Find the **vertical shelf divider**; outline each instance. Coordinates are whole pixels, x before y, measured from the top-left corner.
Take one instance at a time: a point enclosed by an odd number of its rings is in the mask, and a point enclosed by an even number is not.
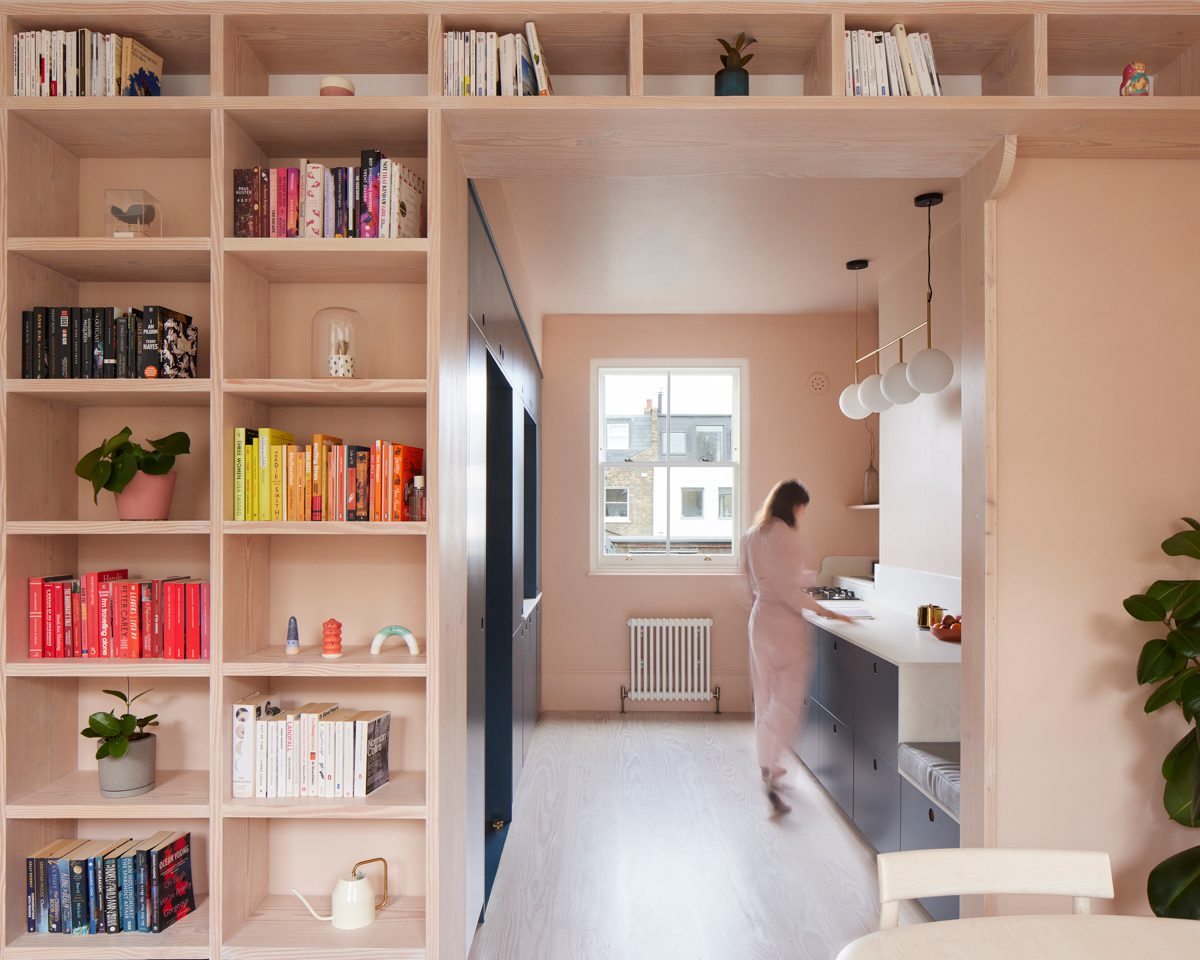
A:
[[[442,41],[443,32],[442,17],[441,13],[429,13],[428,18],[428,29],[427,34],[428,52],[427,95],[431,97],[439,97],[444,95],[444,47]]]
[[[1046,13],[1034,13],[1018,33],[993,60],[984,71],[981,78],[982,94],[986,96],[1048,96],[1048,22]]]
[[[629,33],[627,75],[627,96],[642,96],[644,92],[644,37],[643,14],[639,12],[629,14]]]
[[[805,96],[844,96],[845,91],[844,74],[845,69],[844,48],[845,14],[839,11],[831,14],[805,71],[803,92]]]

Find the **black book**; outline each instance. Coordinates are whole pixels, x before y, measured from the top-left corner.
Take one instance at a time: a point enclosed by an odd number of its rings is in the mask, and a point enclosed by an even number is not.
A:
[[[360,236],[358,217],[360,191],[361,187],[361,167],[354,167],[352,181],[349,193],[350,201],[348,205],[348,236],[356,239]]]
[[[148,305],[144,308],[139,340],[139,360],[137,366],[138,378],[157,379],[163,375],[162,362],[163,333],[161,309],[158,305]]]
[[[332,233],[334,237],[343,237],[342,218],[343,207],[340,189],[342,168],[335,167],[330,170],[333,189],[333,200],[334,220]]]
[[[112,307],[97,308],[102,311],[103,361],[103,377],[111,379],[116,377],[116,337],[114,311]]]
[[[48,307],[35,307],[33,311],[34,315],[33,342],[33,349],[34,379],[47,379],[49,369],[48,356]]]
[[[70,379],[72,375],[71,364],[70,308],[53,308],[53,336],[54,354],[52,358],[52,377],[58,379]]]
[[[90,379],[94,377],[95,355],[95,342],[92,324],[92,308],[86,307],[80,309],[81,319],[80,358],[81,362],[79,376],[85,379]]]
[[[34,311],[22,311],[22,371],[21,375],[23,379],[34,379]]]
[[[190,833],[174,834],[165,842],[150,850],[148,854],[151,891],[150,932],[159,933],[196,909],[191,864]]]
[[[127,378],[128,356],[128,314],[121,310],[114,318],[115,334],[116,368],[115,375],[117,379]]]
[[[70,322],[71,362],[71,378],[78,379],[83,377],[82,371],[84,361],[82,347],[81,309],[77,307],[69,308]]]
[[[136,308],[129,308],[129,318],[127,350],[127,378],[136,378],[140,376],[138,369],[139,349],[139,332],[142,325],[143,311]]]

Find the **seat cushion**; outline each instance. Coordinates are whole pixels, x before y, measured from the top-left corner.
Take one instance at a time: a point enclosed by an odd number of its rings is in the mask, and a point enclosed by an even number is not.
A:
[[[960,815],[961,797],[961,751],[959,742],[915,742],[899,744],[898,753],[898,768],[911,779],[922,792],[937,801],[958,819]]]

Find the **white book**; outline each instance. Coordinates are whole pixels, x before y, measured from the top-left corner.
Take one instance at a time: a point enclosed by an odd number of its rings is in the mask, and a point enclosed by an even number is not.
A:
[[[279,766],[278,761],[278,734],[279,720],[273,719],[266,722],[267,732],[267,749],[266,794],[267,798],[273,798],[277,796]]]
[[[49,97],[49,69],[50,37],[48,29],[36,32],[36,81],[40,97]]]
[[[21,41],[22,33],[14,34],[13,41],[13,78],[12,91],[14,96],[21,96],[20,58],[22,42]]]
[[[260,718],[256,723],[255,750],[255,798],[265,798],[267,794],[267,759],[268,721]]]
[[[298,747],[299,719],[299,713],[293,710],[286,713],[284,719],[285,748],[286,754],[285,770],[286,788],[285,797],[299,797],[299,784],[297,770],[299,759]]]
[[[473,93],[476,97],[485,95],[486,77],[486,31],[477,31],[475,37],[474,51],[475,55],[475,62],[473,80]]]
[[[326,796],[325,786],[326,782],[326,741],[328,730],[328,722],[324,719],[320,719],[317,724],[316,769],[316,796],[321,797]]]
[[[943,95],[932,49],[931,38],[929,33],[921,33],[922,47],[934,92],[937,97]]]
[[[105,96],[111,97],[115,95],[114,90],[115,79],[114,62],[114,50],[116,34],[109,34],[105,36]]]
[[[83,37],[83,61],[80,65],[81,75],[81,83],[80,96],[92,96],[93,36],[91,31],[85,28],[80,31]]]
[[[931,80],[925,60],[920,37],[916,34],[907,35],[908,45],[918,83],[923,96],[935,96]]]
[[[401,238],[400,226],[401,222],[400,212],[401,206],[401,185],[403,173],[405,167],[397,161],[392,164],[390,190],[392,201],[390,208],[389,236],[393,238]]]
[[[894,40],[889,34],[884,36],[885,53],[887,58],[889,85],[890,96],[903,96],[904,92],[902,88],[902,78],[896,58]]]
[[[876,32],[871,35],[872,43],[872,51],[876,73],[876,93],[881,96],[890,96],[890,88],[888,84],[886,55],[883,40],[884,33]]]
[[[864,75],[865,79],[864,94],[871,96],[876,96],[878,91],[878,80],[876,74],[873,45],[873,35],[868,31],[862,31],[863,43],[863,54],[865,66]]]
[[[323,780],[323,786],[318,788],[323,791],[318,794],[328,798],[337,798],[337,767],[339,759],[337,753],[337,736],[345,719],[355,712],[348,709],[340,709],[332,711],[319,723],[319,770]]]
[[[78,72],[77,63],[77,31],[71,31],[64,34],[66,62],[65,69],[65,96],[72,97],[77,95]]]
[[[869,96],[869,79],[867,61],[865,55],[866,48],[865,41],[865,31],[859,30],[855,32],[856,46],[856,64],[858,72],[857,83],[858,96]]]
[[[341,799],[344,795],[344,788],[342,778],[342,771],[344,764],[344,734],[345,724],[341,722],[333,722],[330,727],[334,746],[332,768],[332,796]]]
[[[282,798],[288,797],[287,786],[286,743],[287,739],[287,723],[285,715],[281,715],[276,724],[277,751],[276,755],[277,771],[277,785],[276,796]]]
[[[335,230],[335,190],[333,180],[332,168],[326,167],[324,174],[324,187],[323,191],[324,205],[322,237],[327,238],[333,238]],[[302,515],[299,519],[303,519]]]
[[[305,178],[304,229],[301,236],[310,239],[323,237],[324,205],[324,164],[305,163]]]
[[[443,79],[443,96],[448,95],[448,65],[447,61],[448,53],[448,32],[444,32],[442,41]]]
[[[846,30],[844,34],[844,78],[845,96],[849,97],[854,95],[853,82],[853,66],[852,51],[850,37],[850,31]]]
[[[553,95],[553,90],[544,52],[533,22],[526,22],[526,35],[529,45],[531,58],[533,62],[538,95]]]
[[[50,31],[50,82],[51,96],[57,97],[62,95],[60,80],[61,76],[61,54],[62,50],[61,39],[61,31]]]
[[[497,44],[499,35],[495,32],[487,32],[487,69],[486,96],[497,96],[498,70],[497,61],[498,51]]]
[[[468,59],[468,68],[467,75],[466,92],[468,96],[475,96],[476,72],[476,56],[477,50],[476,31],[472,30],[468,35],[466,55]]]
[[[355,745],[353,791],[353,797],[366,797],[367,744],[368,739],[367,732],[368,722],[364,720],[355,720]]]
[[[499,92],[501,96],[514,96],[512,62],[513,52],[513,34],[507,34],[498,38],[498,48]]]
[[[347,716],[342,724],[343,730],[343,744],[341,777],[343,797],[348,798],[355,796],[355,735],[356,719],[361,712],[353,712]]]
[[[903,76],[906,91],[909,96],[918,96],[922,95],[916,73],[915,66],[912,60],[911,50],[903,24],[897,23],[892,27],[890,32],[896,43],[896,49]]]
[[[251,798],[255,795],[255,781],[257,724],[264,703],[269,701],[269,697],[256,692],[238,700],[232,706],[231,797],[240,799]]]
[[[390,238],[390,222],[392,198],[391,181],[391,174],[392,162],[389,158],[383,157],[380,163],[380,178],[379,182],[380,200],[380,210],[378,232],[378,236],[381,240]]]
[[[404,176],[401,184],[400,207],[403,212],[403,218],[400,224],[400,237],[405,238],[418,238],[420,234],[420,219],[421,197],[417,188],[417,179],[411,170],[405,168],[403,172]]]

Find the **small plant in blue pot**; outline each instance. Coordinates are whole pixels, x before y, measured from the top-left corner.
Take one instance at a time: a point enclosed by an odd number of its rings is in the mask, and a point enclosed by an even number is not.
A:
[[[719,58],[723,65],[723,69],[715,74],[715,96],[747,96],[749,92],[749,75],[744,66],[753,58],[754,54],[742,55],[743,49],[756,42],[753,38],[747,42],[744,30],[732,45],[724,39],[717,40],[727,52]]]

